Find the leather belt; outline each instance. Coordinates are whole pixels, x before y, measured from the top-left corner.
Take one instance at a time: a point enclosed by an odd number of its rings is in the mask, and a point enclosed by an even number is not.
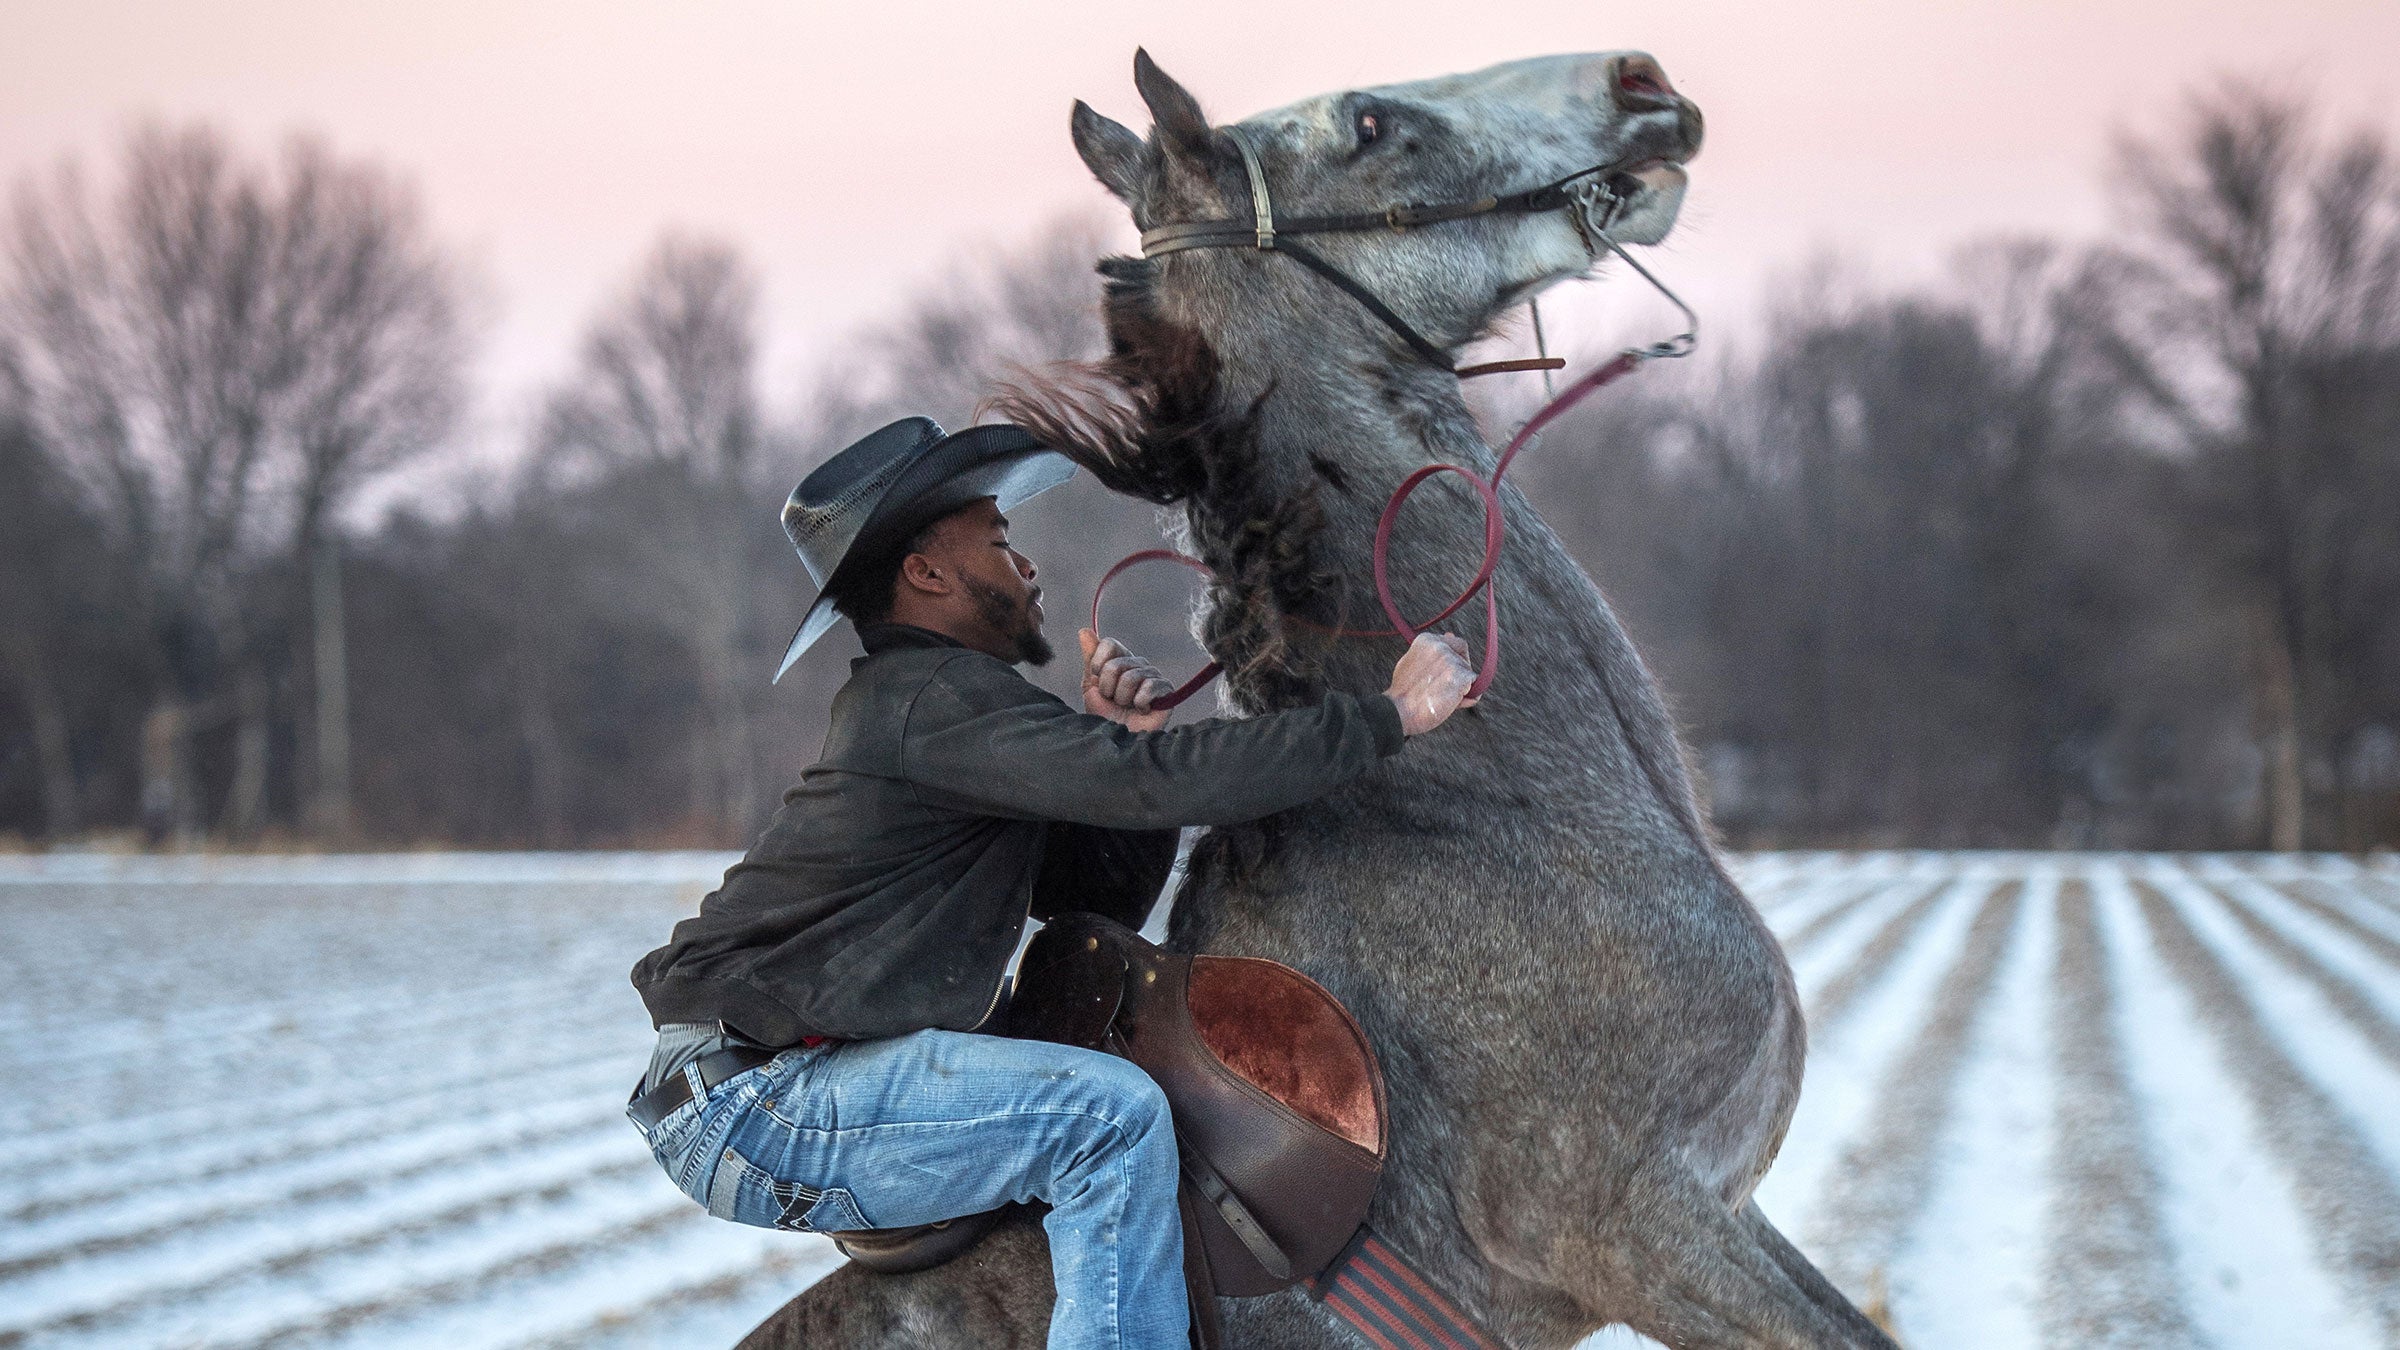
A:
[[[639,1095],[629,1104],[628,1115],[645,1135],[655,1128],[658,1122],[693,1098],[691,1070],[696,1070],[703,1093],[732,1077],[770,1062],[779,1052],[758,1047],[735,1046],[698,1058],[685,1071],[674,1074],[649,1093]]]

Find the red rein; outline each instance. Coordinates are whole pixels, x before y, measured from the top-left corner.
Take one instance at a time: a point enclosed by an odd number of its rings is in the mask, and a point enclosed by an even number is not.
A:
[[[1497,673],[1501,640],[1496,596],[1491,585],[1504,547],[1504,522],[1498,487],[1514,458],[1542,429],[1587,396],[1633,370],[1642,360],[1642,353],[1625,352],[1572,383],[1543,406],[1509,441],[1488,479],[1468,468],[1448,463],[1429,464],[1410,473],[1391,494],[1378,520],[1372,552],[1372,568],[1377,596],[1391,627],[1371,630],[1329,629],[1335,636],[1362,637],[1396,636],[1409,639],[1456,613],[1481,591],[1485,609],[1484,655],[1468,697],[1481,697]],[[1393,531],[1401,508],[1421,483],[1443,473],[1459,475],[1474,487],[1484,504],[1484,554],[1475,578],[1442,610],[1420,624],[1412,623],[1401,613],[1391,588],[1388,564]],[[1094,588],[1090,626],[1098,632],[1101,597],[1109,583],[1131,567],[1153,561],[1170,561],[1212,577],[1206,563],[1173,550],[1159,548],[1137,551],[1113,565]],[[1151,704],[1152,709],[1171,709],[1198,692],[1221,673],[1223,667],[1213,661],[1184,684]],[[1486,368],[1470,368],[1469,373],[1500,373]],[[1496,363],[1513,368],[1518,363]]]

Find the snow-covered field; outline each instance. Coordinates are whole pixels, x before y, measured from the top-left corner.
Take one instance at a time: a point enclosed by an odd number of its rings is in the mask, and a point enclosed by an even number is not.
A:
[[[725,857],[690,854],[192,860],[0,857],[0,1346],[723,1346],[837,1260],[826,1242],[709,1221],[658,1176],[620,1109],[649,1037],[623,972],[713,881]],[[1747,886],[1787,945],[1809,1009],[1812,1049],[1804,1101],[1761,1204],[1861,1300],[1883,1301],[1910,1346],[2400,1347],[2400,868],[2321,857],[1874,853],[1753,855],[1740,861]]]

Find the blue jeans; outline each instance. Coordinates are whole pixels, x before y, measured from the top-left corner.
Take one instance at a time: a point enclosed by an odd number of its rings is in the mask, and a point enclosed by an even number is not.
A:
[[[1178,1164],[1169,1111],[1157,1084],[1126,1060],[1076,1047],[932,1029],[890,1039],[796,1049],[730,1079],[664,1118],[648,1136],[654,1155],[680,1188],[719,1217],[759,1226],[818,1232],[907,1226],[953,1218],[1020,1201],[1044,1200],[1057,1300],[1048,1336],[1049,1350],[1175,1350],[1186,1343],[1187,1318],[1177,1204]]]

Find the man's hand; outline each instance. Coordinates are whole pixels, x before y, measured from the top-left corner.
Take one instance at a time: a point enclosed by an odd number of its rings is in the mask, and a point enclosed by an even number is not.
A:
[[[1087,712],[1108,718],[1140,733],[1164,728],[1171,714],[1168,710],[1151,711],[1150,703],[1170,692],[1172,687],[1146,659],[1126,653],[1114,639],[1103,639],[1089,628],[1079,630],[1078,637],[1083,659],[1082,694]]]
[[[1463,641],[1455,636],[1419,633],[1395,667],[1392,682],[1385,694],[1398,706],[1405,734],[1415,736],[1436,728],[1460,707],[1472,707],[1478,700],[1464,697],[1476,678]]]

